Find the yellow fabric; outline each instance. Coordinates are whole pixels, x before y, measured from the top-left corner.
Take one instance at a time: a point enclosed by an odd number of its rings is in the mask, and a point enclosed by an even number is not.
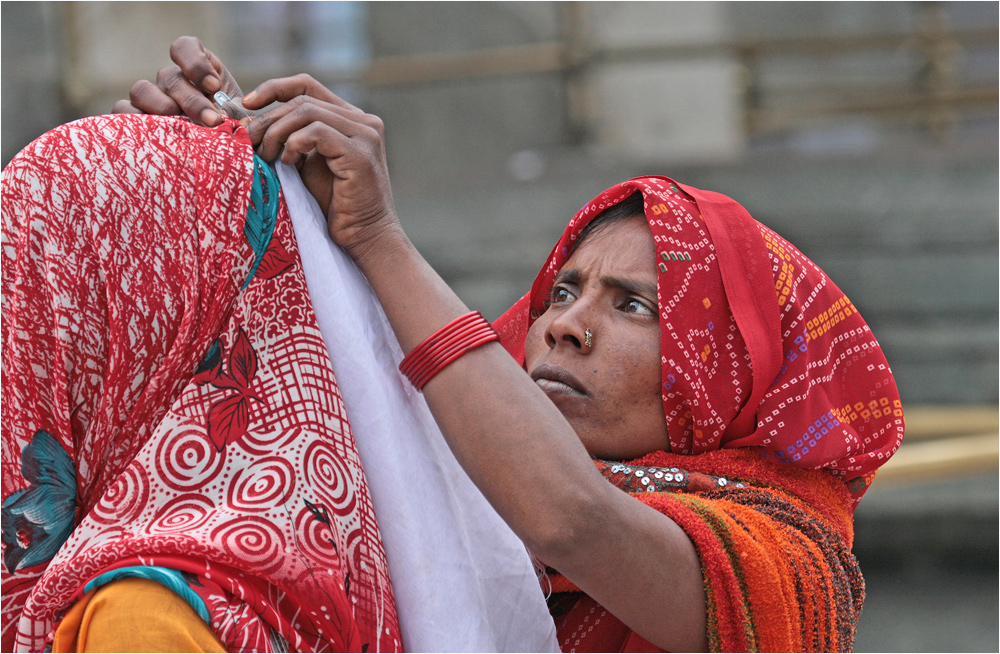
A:
[[[126,578],[111,583],[87,594],[72,607],[57,628],[54,638],[53,652],[227,652],[214,632],[180,596],[157,582],[140,578]]]

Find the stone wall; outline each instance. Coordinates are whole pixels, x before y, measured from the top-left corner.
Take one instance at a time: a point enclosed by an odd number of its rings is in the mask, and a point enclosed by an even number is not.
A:
[[[590,128],[580,140],[567,123],[566,79],[553,73],[352,89],[352,99],[385,119],[397,204],[414,241],[467,302],[494,317],[521,295],[573,211],[603,188],[637,174],[659,173],[732,195],[815,260],[852,297],[884,345],[907,403],[996,403],[998,398],[997,114],[957,124],[942,138],[911,127],[855,116],[805,122],[795,128],[765,135],[746,134],[739,112],[740,76],[732,58],[714,54],[675,62],[600,65],[588,73]],[[183,33],[199,35],[252,85],[255,71],[292,73],[298,57],[315,66],[327,48],[343,46],[338,62],[385,56],[465,52],[481,48],[533,44],[556,40],[566,30],[568,5],[557,3],[371,3],[337,14],[300,4],[96,3],[3,3],[3,161],[43,130],[83,114],[106,112],[138,77],[152,78],[166,64],[169,40]],[[719,43],[727,39],[916,29],[930,5],[907,3],[622,3],[581,4],[591,47]],[[780,57],[759,67],[762,85],[776,90],[803,83],[862,83],[877,88],[918,72],[920,61],[912,55],[877,53],[820,58]],[[945,3],[955,24],[972,25],[997,16],[995,3]],[[995,45],[992,58],[969,52],[961,60],[961,75],[996,80]]]

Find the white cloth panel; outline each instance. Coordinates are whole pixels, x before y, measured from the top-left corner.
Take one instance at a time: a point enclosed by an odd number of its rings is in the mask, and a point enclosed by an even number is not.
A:
[[[523,546],[464,473],[447,446],[423,398],[397,370],[403,353],[369,284],[351,260],[328,236],[326,221],[317,203],[305,188],[295,168],[278,163],[277,171],[296,235],[309,292],[332,363],[363,464],[387,556],[405,650],[415,652],[445,652],[464,651],[525,652],[558,651],[553,623],[547,609],[530,559]]]

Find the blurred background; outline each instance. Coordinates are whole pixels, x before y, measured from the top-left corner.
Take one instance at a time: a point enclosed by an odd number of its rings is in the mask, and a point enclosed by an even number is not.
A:
[[[155,79],[173,37],[196,34],[226,62],[246,91],[267,78],[307,71],[350,101],[385,119],[397,209],[412,240],[469,305],[493,319],[524,293],[572,213],[603,189],[638,174],[662,174],[732,196],[817,262],[849,295],[878,335],[896,375],[907,416],[907,441],[877,479],[856,514],[856,549],[869,585],[857,641],[857,651],[998,651],[998,630],[998,4],[994,2],[710,2],[254,3],[4,2],[2,6],[2,163],[32,139],[61,122],[108,111],[138,78]]]

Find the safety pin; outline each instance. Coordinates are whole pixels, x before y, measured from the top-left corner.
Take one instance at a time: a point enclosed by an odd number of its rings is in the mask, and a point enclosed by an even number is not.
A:
[[[249,121],[253,119],[253,115],[246,110],[242,105],[242,95],[235,98],[231,98],[226,93],[219,91],[214,94],[215,101],[221,110],[229,117],[239,121],[245,119]]]

